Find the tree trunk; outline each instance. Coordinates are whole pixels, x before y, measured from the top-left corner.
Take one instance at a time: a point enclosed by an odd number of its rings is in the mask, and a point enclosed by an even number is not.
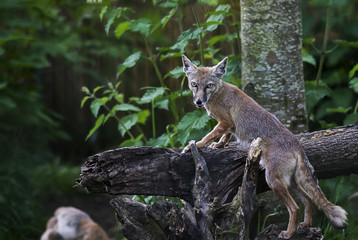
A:
[[[190,153],[181,154],[180,150],[146,147],[134,147],[111,150],[89,157],[81,169],[81,174],[76,183],[93,193],[108,193],[113,195],[134,194],[173,196],[181,198],[184,206],[181,210],[177,204],[170,201],[148,205],[135,202],[127,198],[115,198],[111,202],[122,225],[123,232],[128,239],[218,239],[241,239],[245,237],[249,221],[256,207],[255,192],[262,192],[268,190],[264,177],[264,171],[256,172],[257,167],[248,165],[245,171],[245,165],[247,157],[247,152],[234,142],[224,149],[212,150],[208,149],[194,150]],[[354,173],[358,173],[358,126],[347,126],[330,130],[297,135],[319,178],[326,178]],[[297,231],[294,239],[320,239],[321,232],[313,227],[302,231]],[[270,226],[256,239],[276,239],[279,232],[276,227]],[[243,175],[246,170],[246,174],[243,181]],[[242,191],[238,189],[242,184]]]
[[[281,122],[289,129],[295,133],[303,132],[307,131],[307,122],[305,106],[305,99],[303,75],[301,31],[302,27],[300,0],[290,1],[286,0],[278,1],[261,1],[241,0],[241,25],[242,57],[242,83],[244,92],[255,99],[260,105],[276,115]]]

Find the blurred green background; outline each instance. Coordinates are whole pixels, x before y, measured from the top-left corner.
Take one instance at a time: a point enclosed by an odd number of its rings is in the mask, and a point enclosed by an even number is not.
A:
[[[39,239],[49,217],[59,205],[73,205],[90,213],[106,230],[112,237],[121,238],[120,234],[114,234],[117,224],[108,202],[108,197],[88,195],[81,189],[73,187],[80,172],[80,167],[87,156],[109,149],[121,146],[146,145],[169,147],[182,147],[189,138],[198,139],[215,124],[204,112],[194,110],[181,69],[180,54],[184,52],[192,59],[199,60],[204,65],[213,65],[226,56],[230,57],[229,73],[224,80],[240,85],[240,1],[220,0],[187,1],[183,0],[121,1],[77,0],[13,0],[0,2],[0,226],[0,239]],[[310,131],[355,123],[358,119],[358,6],[356,0],[304,0],[302,4],[304,72]],[[348,197],[358,191],[357,176],[347,176],[320,182],[331,201],[341,204],[350,214],[349,226],[346,231],[332,230],[325,219],[317,221],[323,229],[327,239],[354,239],[358,234],[357,210],[349,209]]]

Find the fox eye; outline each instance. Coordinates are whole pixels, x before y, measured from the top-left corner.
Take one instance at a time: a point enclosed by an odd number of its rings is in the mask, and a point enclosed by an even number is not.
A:
[[[215,85],[213,83],[209,83],[207,86],[209,88],[211,88]]]
[[[197,83],[193,82],[191,82],[191,86],[193,87],[197,87]]]

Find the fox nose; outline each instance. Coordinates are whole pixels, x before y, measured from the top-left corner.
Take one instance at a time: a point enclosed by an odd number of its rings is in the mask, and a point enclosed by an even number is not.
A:
[[[199,99],[195,101],[195,105],[200,108],[201,107],[203,106],[203,102]]]

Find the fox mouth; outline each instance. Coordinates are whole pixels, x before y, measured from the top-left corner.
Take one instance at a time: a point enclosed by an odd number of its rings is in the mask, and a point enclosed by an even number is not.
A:
[[[199,108],[203,107],[204,105],[203,104],[199,104],[195,103],[195,105]]]

